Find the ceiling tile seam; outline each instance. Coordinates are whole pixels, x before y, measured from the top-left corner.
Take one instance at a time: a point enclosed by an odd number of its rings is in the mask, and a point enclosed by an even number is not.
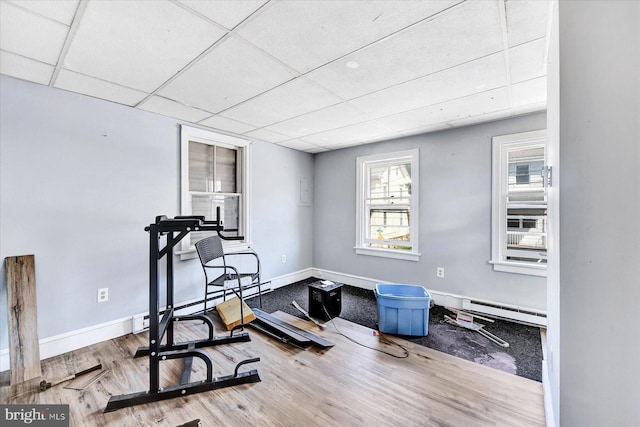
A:
[[[188,108],[202,112],[211,115],[208,118],[215,116],[215,114],[209,111],[199,107],[193,106],[179,102],[165,96],[161,95],[155,95],[155,97],[164,99],[165,100],[173,102],[185,107]],[[142,109],[144,108],[141,108],[143,101],[139,102],[134,108]],[[197,121],[199,122],[205,120],[207,118]]]
[[[178,0],[170,0],[170,2],[182,8],[188,12],[202,19],[215,26],[220,30],[226,33],[234,31],[241,26],[265,6],[264,4],[242,20],[242,21],[232,28],[230,29],[196,10],[191,8],[189,5],[183,3]]]
[[[209,53],[216,48],[230,36],[230,32],[227,32],[203,51],[188,62],[180,69],[155,89],[146,97],[133,107],[137,107],[136,108],[145,102],[152,97],[155,96],[170,83],[196,64],[200,60]],[[171,99],[173,101],[182,104],[181,102]]]
[[[49,82],[49,87],[54,87],[67,54],[74,39],[87,6],[89,0],[80,0],[77,7],[63,45],[53,72]]]
[[[223,36],[188,63],[181,69],[159,86],[144,99],[134,106],[136,108],[158,93],[174,80],[193,66],[201,59],[221,44],[230,37],[234,38],[249,45],[282,65],[296,76],[276,86],[222,110],[216,112],[210,113],[212,115],[202,120],[206,120],[214,116],[235,106],[252,99],[299,77],[299,73],[286,64],[251,43],[235,32],[260,13],[265,10],[265,6],[270,5],[271,1],[264,4],[232,29],[230,30],[196,11],[181,3],[171,0],[176,4],[198,17],[206,20],[225,32]],[[171,99],[173,101],[183,105],[188,106],[179,101]]]
[[[258,126],[253,124],[250,125],[257,128],[253,130],[263,129],[270,130],[265,128],[301,117],[306,115],[315,113],[322,110],[346,103],[348,101],[345,101],[340,98],[340,101],[333,104],[310,111],[294,116],[290,116],[282,120],[279,120],[262,126]],[[292,81],[298,78],[294,78],[256,96],[242,102],[243,103],[256,98],[268,92]],[[229,110],[232,106],[216,114],[228,119],[231,119],[230,117],[224,115],[224,112]],[[236,106],[241,104],[241,103],[234,105]],[[237,121],[237,119],[232,119]]]
[[[65,70],[75,74],[89,78],[97,81],[102,82],[125,89],[147,94],[145,91],[131,87],[118,83],[100,78],[95,76],[68,69],[64,67],[61,67],[61,70]],[[102,98],[107,101],[116,103],[121,104],[120,102],[114,101],[110,99]],[[126,104],[121,105],[126,105],[130,107],[135,108],[136,107]],[[67,90],[53,86],[52,87],[63,90]],[[91,96],[90,94],[86,96]]]
[[[199,109],[210,114],[210,116],[201,120],[200,120],[196,123],[200,124],[205,121],[214,117],[220,116],[221,117],[227,120],[232,121],[246,126],[255,127],[256,126],[242,121],[217,114],[209,112],[210,111],[200,109],[199,107],[190,107],[195,109]],[[244,132],[244,133],[253,131],[257,130],[257,128],[249,131]],[[163,98],[168,99],[170,98],[163,97]],[[176,102],[178,101],[171,100],[171,101]],[[202,125],[205,126],[207,125]]]
[[[464,3],[467,0],[463,0],[458,3],[452,5],[447,8],[426,17],[395,31],[391,32],[380,38],[361,46],[356,49],[329,61],[305,72],[301,73],[263,49],[254,44],[240,35],[235,33],[236,26],[234,30],[233,36],[256,49],[262,52],[288,69],[294,72],[296,78],[303,78],[308,82],[327,91],[342,100],[347,101],[343,97],[336,94],[327,88],[310,79],[307,75],[318,69],[338,61],[346,57],[392,37],[414,26],[426,21],[435,19],[450,10]],[[277,86],[240,102],[218,112],[221,113],[251,100],[277,87]]]
[[[268,0],[268,1],[264,3],[258,8],[244,19],[231,29],[231,31],[235,32],[236,31],[240,28],[244,26],[249,22],[256,18],[257,16],[261,14],[270,7],[272,6],[273,2],[272,0]]]
[[[5,5],[9,5],[13,7],[17,8],[30,14],[38,16],[54,23],[64,25],[65,27],[69,27],[69,24],[57,20],[53,18],[30,9],[24,7],[17,3],[15,3],[11,1],[2,1]]]
[[[444,68],[398,83],[361,95],[351,98],[346,99],[345,101],[349,102],[374,94],[390,89],[400,86],[404,84],[412,82],[428,77],[435,75],[435,74],[451,70],[461,66],[469,64],[475,61],[481,60],[489,57],[503,52],[503,48],[494,52],[484,55],[459,63],[455,65]]]
[[[371,119],[366,119],[368,120],[364,120],[356,122],[341,126],[335,127],[330,129],[326,129],[321,131],[308,134],[297,137],[296,139],[307,138],[305,137],[313,136],[324,133],[342,129],[357,125],[358,125],[372,121]],[[302,142],[306,142],[308,141],[304,141]],[[394,130],[391,131],[395,132]],[[284,135],[287,136],[289,135]]]
[[[17,52],[7,49],[2,48],[4,49],[0,49],[0,52],[4,52],[8,53],[12,55],[18,56],[22,58],[52,67],[55,67],[55,64],[52,64],[48,62],[43,61],[39,59],[33,58]]]
[[[508,39],[507,22],[506,8],[506,4],[505,0],[497,0],[496,3],[498,8],[502,37],[503,41],[504,61],[506,80],[507,85],[508,101],[508,105],[513,109],[513,101],[511,85],[511,78],[510,55]]]
[[[461,100],[470,96],[474,96],[479,95],[483,93],[487,93],[495,90],[508,87],[505,84],[504,86],[497,87],[469,94],[439,102],[433,104],[425,105],[416,108],[412,108],[407,110],[379,117],[378,120],[387,118],[395,116],[400,114],[404,114],[416,111],[424,108],[431,107],[450,102]]]

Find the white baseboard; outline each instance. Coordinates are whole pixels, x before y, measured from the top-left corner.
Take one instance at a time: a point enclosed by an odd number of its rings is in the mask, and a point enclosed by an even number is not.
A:
[[[93,344],[101,342],[131,333],[131,316],[122,318],[77,330],[46,338],[39,340],[40,348],[40,356],[41,360],[81,348]],[[5,371],[10,369],[10,359],[9,348],[0,350],[0,371]]]
[[[131,333],[144,330],[144,317],[149,313],[141,313],[134,315],[114,320],[39,340],[40,348],[40,356],[42,360],[84,347]],[[271,279],[270,281],[271,289],[275,289],[307,278],[312,277],[313,268],[309,268]],[[9,348],[0,349],[0,372],[10,370],[10,359]],[[185,314],[195,312],[203,308],[201,304],[191,306],[176,314]],[[175,306],[189,305],[200,301],[196,299],[191,301],[183,301]]]

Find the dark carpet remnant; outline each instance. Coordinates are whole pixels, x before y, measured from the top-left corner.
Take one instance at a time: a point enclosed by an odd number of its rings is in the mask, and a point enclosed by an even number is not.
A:
[[[503,348],[476,332],[443,322],[445,313],[455,319],[455,315],[441,306],[434,306],[429,311],[428,335],[424,337],[404,336],[408,341],[450,354],[461,358],[526,378],[541,382],[542,348],[539,328],[496,319],[494,323],[479,320],[475,322],[484,324],[486,330],[509,343],[509,348]],[[373,291],[346,285],[342,289],[342,309],[340,318],[377,330],[378,316],[377,302]],[[263,312],[272,313],[279,310],[298,317],[305,318],[292,304],[294,300],[304,309],[308,311],[309,306],[308,295],[308,285],[319,280],[314,277],[279,288],[263,296]],[[257,296],[246,300],[250,307],[260,307]]]

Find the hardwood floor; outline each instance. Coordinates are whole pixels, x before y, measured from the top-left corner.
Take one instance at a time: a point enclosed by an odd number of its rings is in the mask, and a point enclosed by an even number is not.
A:
[[[148,386],[148,358],[133,359],[132,355],[138,347],[148,345],[146,334],[128,335],[42,361],[43,376],[49,381],[100,363],[110,372],[83,391],[64,388],[67,382],[42,392],[38,391],[39,379],[14,386],[0,386],[0,399],[3,403],[70,404],[70,426],[177,426],[198,418],[204,426],[537,426],[544,426],[543,393],[540,383],[492,369],[390,336],[386,338],[402,344],[410,353],[408,358],[400,359],[360,346],[341,335],[331,326],[323,331],[311,323],[279,312],[278,317],[336,343],[334,347],[324,350],[300,350],[248,328],[253,341],[204,348],[214,361],[214,376],[230,375],[238,361],[258,356],[262,360],[239,370],[258,369],[262,381],[103,413],[110,396],[147,390]],[[342,332],[360,343],[400,355],[402,351],[398,347],[386,344],[369,329],[338,318],[334,321]],[[205,338],[205,327],[197,322],[176,323],[177,342]],[[163,386],[179,383],[182,361],[171,360],[161,364]],[[195,358],[191,381],[204,379],[205,369],[203,362]],[[227,334],[223,327],[216,330],[217,335]]]

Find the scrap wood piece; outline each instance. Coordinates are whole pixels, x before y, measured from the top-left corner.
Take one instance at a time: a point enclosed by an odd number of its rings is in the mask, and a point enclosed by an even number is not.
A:
[[[11,385],[17,384],[41,376],[41,369],[37,326],[36,287],[35,280],[35,255],[24,255],[5,258],[7,289],[9,344],[10,351]]]
[[[233,297],[217,305],[216,309],[229,332],[235,327],[242,324],[246,324],[254,320],[256,316],[246,302],[242,301],[242,307],[243,319],[241,319],[240,301],[239,297]]]
[[[447,307],[444,308],[446,309],[457,314],[458,315],[469,316],[493,323],[496,321],[493,319],[487,318],[476,314],[463,311],[458,309]]]
[[[486,338],[495,343],[505,348],[509,347],[509,343],[505,341],[493,334],[485,330],[484,329],[484,325],[477,323],[470,322],[454,319],[447,315],[444,315],[445,321],[447,323],[467,329],[477,332],[482,335]]]
[[[86,390],[90,386],[110,373],[110,369],[106,369],[98,372],[94,375],[87,378],[83,378],[76,381],[76,380],[71,381],[71,382],[62,388],[68,389],[79,390],[79,391]]]

